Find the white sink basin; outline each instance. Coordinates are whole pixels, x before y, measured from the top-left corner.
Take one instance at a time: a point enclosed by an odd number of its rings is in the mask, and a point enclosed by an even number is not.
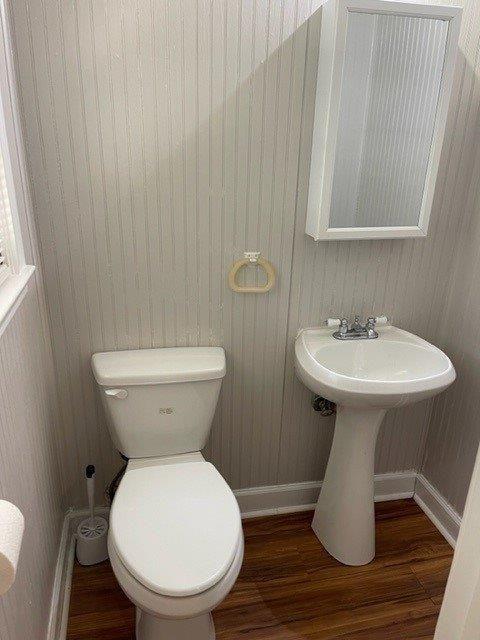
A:
[[[331,328],[311,329],[302,331],[296,340],[295,349],[297,374],[307,387],[316,393],[333,401],[348,406],[366,406],[384,408],[399,406],[433,396],[448,387],[455,380],[455,371],[449,358],[439,349],[415,335],[392,326],[378,327],[379,337],[375,339],[342,341],[333,338]]]
[[[335,431],[329,460],[312,524],[312,528],[327,551],[344,564],[361,565],[370,562],[375,554],[374,501],[374,458],[376,438],[387,409],[404,405],[436,395],[449,386],[456,377],[454,368],[448,357],[436,347],[412,334],[392,326],[378,327],[378,339],[335,340],[332,328],[308,329],[299,333],[295,344],[295,367],[298,376],[309,389],[337,404]]]

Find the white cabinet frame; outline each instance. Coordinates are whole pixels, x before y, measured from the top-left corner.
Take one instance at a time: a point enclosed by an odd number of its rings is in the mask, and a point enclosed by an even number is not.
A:
[[[334,240],[421,237],[427,234],[446,123],[455,66],[462,11],[460,7],[421,4],[383,0],[329,0],[322,6],[322,20],[316,95],[316,101],[310,173],[306,233],[316,240]],[[348,12],[376,13],[421,17],[445,20],[449,22],[443,70],[435,121],[418,226],[329,228],[330,208],[340,105],[342,76],[346,46]]]

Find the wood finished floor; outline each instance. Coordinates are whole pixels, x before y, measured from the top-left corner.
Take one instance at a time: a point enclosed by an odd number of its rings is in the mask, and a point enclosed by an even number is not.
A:
[[[381,640],[423,640],[432,638],[452,558],[452,549],[412,500],[404,500],[376,504],[376,559],[364,567],[346,567],[337,562],[324,551],[310,528],[311,512],[260,518],[244,521],[245,557],[243,567],[234,589],[214,613],[217,640]],[[76,563],[74,569],[67,640],[134,640],[134,609],[117,584],[108,562],[92,567],[82,567]]]

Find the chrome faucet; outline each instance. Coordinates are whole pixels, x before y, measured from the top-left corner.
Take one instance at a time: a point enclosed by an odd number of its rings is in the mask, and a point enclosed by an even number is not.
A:
[[[378,337],[378,333],[375,329],[375,325],[376,321],[374,317],[368,317],[365,325],[361,325],[359,316],[355,316],[354,321],[350,327],[346,318],[341,318],[339,329],[333,333],[333,337],[340,340],[370,339],[374,339]]]
[[[354,331],[359,332],[363,330],[363,328],[360,322],[360,317],[357,315],[354,316],[354,321],[351,326],[351,330]]]

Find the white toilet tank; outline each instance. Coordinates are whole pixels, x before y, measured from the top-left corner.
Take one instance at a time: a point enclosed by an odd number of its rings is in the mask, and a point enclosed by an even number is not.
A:
[[[199,451],[205,446],[209,433],[226,367],[224,349],[217,347],[186,347],[133,350],[99,353],[92,355],[92,369],[100,390],[112,438],[118,450],[128,458],[145,458]]]

